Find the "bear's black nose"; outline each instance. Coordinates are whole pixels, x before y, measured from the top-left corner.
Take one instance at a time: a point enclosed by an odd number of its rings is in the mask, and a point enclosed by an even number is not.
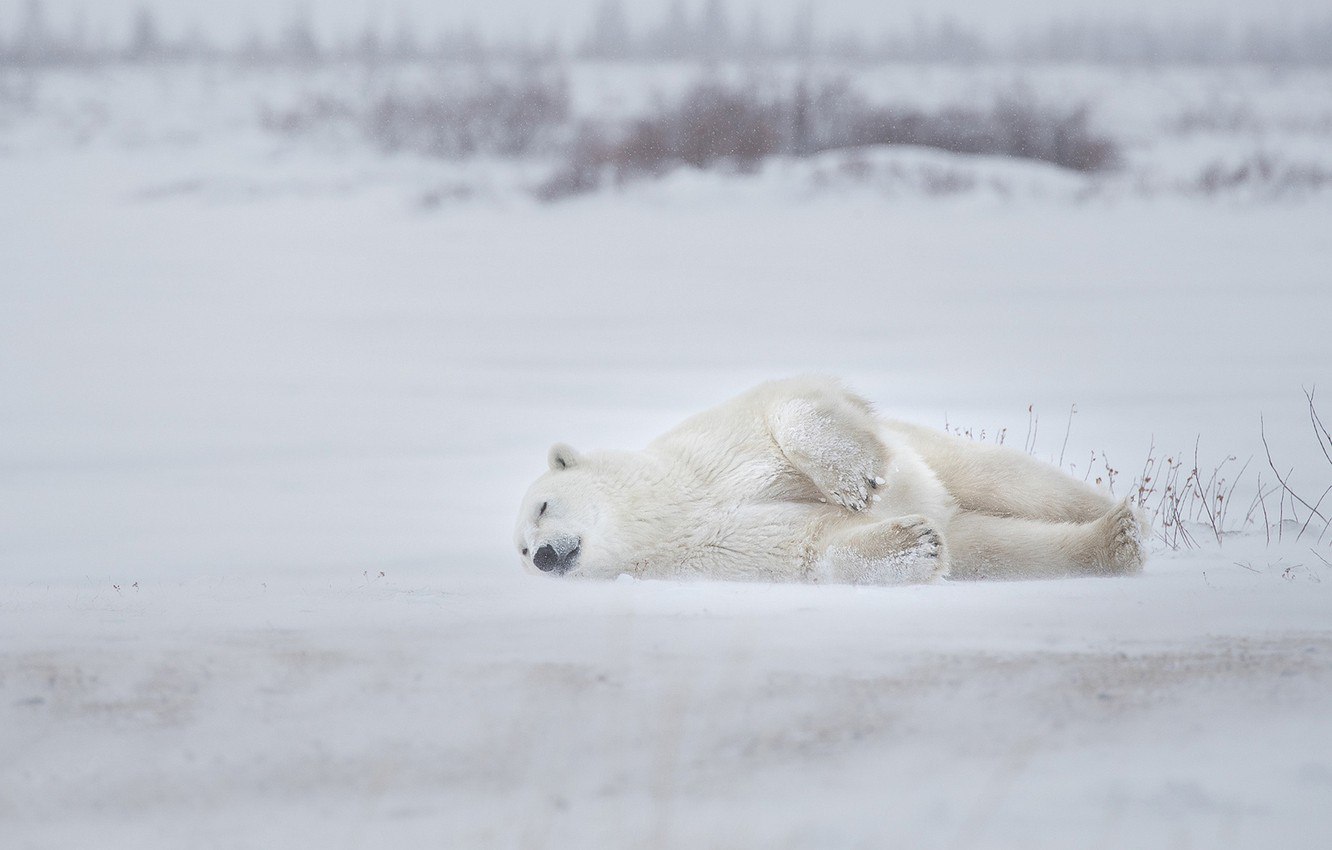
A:
[[[580,550],[580,546],[576,546],[567,552],[562,554],[553,546],[546,544],[538,548],[532,561],[538,569],[545,572],[555,572],[560,575],[572,569]]]

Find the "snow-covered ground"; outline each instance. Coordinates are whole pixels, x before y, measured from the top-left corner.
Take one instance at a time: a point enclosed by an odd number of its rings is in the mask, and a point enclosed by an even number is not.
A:
[[[1289,526],[1270,544],[1258,528],[1195,551],[1156,550],[1142,578],[876,588],[544,581],[521,574],[509,533],[519,498],[551,443],[634,448],[682,417],[763,379],[806,370],[836,373],[895,415],[1025,440],[1029,404],[1039,416],[1036,453],[1078,465],[1104,451],[1126,485],[1149,450],[1199,452],[1205,468],[1232,454],[1265,470],[1259,415],[1276,460],[1315,499],[1332,475],[1310,431],[1302,387],[1332,387],[1332,191],[1281,198],[1160,189],[1252,148],[1327,163],[1327,76],[1141,71],[1120,83],[1088,70],[1026,81],[1053,98],[1095,96],[1108,129],[1123,128],[1129,168],[1099,192],[1049,168],[915,151],[861,152],[884,167],[957,169],[1036,189],[942,193],[838,181],[840,163],[775,163],[753,179],[692,174],[544,206],[524,192],[545,164],[442,163],[261,131],[253,98],[292,98],[292,82],[188,81],[141,71],[108,78],[4,79],[0,128],[0,842],[7,847],[1324,847],[1332,834],[1332,548]],[[1170,117],[1222,97],[1238,101],[1221,130],[1179,132]],[[930,91],[964,91],[966,71]]]

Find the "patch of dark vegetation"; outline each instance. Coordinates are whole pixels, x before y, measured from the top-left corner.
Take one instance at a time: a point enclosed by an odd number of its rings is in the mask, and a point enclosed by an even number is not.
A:
[[[661,175],[680,167],[754,172],[769,157],[807,157],[830,151],[876,146],[917,146],[964,154],[996,155],[1038,161],[1083,173],[1101,172],[1118,164],[1119,150],[1112,140],[1091,130],[1088,107],[1060,108],[1042,106],[1020,95],[1001,96],[989,108],[949,107],[930,112],[915,107],[874,104],[843,81],[813,87],[803,81],[781,91],[754,84],[738,86],[709,82],[693,87],[675,104],[666,104],[621,125],[588,122],[576,134],[562,166],[537,192],[542,199],[551,200],[593,190],[608,182],[617,183]]]
[[[1078,173],[1107,171],[1120,161],[1116,143],[1092,129],[1088,106],[1052,107],[1019,93],[999,96],[987,106],[952,106],[929,110],[914,106],[874,103],[846,82],[742,83],[700,82],[674,101],[660,99],[634,118],[575,120],[564,74],[534,65],[517,71],[449,79],[414,87],[399,85],[364,94],[308,94],[290,106],[260,108],[260,120],[265,129],[287,135],[350,137],[389,153],[403,152],[454,160],[477,156],[554,160],[554,172],[535,189],[539,199],[554,200],[636,180],[661,176],[681,167],[752,174],[771,158],[809,158],[832,151],[852,151],[885,146],[913,146],[962,154],[1000,156],[1042,162]]]

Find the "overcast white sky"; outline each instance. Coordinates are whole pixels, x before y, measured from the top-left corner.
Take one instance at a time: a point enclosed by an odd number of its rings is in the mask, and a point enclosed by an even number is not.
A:
[[[61,29],[81,15],[92,32],[102,30],[119,38],[134,10],[145,6],[154,10],[163,30],[170,35],[197,26],[221,39],[234,38],[254,27],[271,30],[306,10],[322,31],[346,31],[376,20],[387,29],[405,19],[427,32],[466,21],[490,33],[526,33],[532,36],[580,34],[600,0],[40,0],[52,25]],[[841,29],[853,26],[875,32],[886,26],[907,24],[919,13],[931,19],[946,14],[989,32],[1003,33],[1014,26],[1056,18],[1139,17],[1157,21],[1219,19],[1231,22],[1297,20],[1329,14],[1329,0],[1245,0],[1241,3],[1210,0],[1118,0],[1114,4],[1096,0],[907,0],[896,4],[880,0],[815,0],[812,4],[820,28]],[[772,31],[781,31],[803,0],[729,0],[728,7],[738,24],[747,20],[751,9],[761,5]],[[0,0],[0,38],[12,32],[29,0]],[[669,0],[624,0],[632,17],[647,22],[659,17]],[[686,0],[686,7],[696,11],[706,0]]]

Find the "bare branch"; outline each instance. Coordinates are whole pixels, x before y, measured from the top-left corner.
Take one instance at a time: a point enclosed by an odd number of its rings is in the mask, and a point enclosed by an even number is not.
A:
[[[1307,399],[1311,421],[1319,446],[1329,463],[1332,463],[1332,436],[1322,421],[1316,409],[1314,401],[1315,388],[1304,391]]]
[[[1261,481],[1261,477],[1259,477],[1259,491],[1264,519],[1264,526],[1266,534],[1266,545],[1270,547],[1271,541],[1271,525],[1266,503],[1266,496],[1263,492]]]
[[[1332,485],[1329,485],[1317,501],[1309,516],[1302,527],[1296,539],[1300,537],[1308,527],[1314,516],[1322,516],[1318,513],[1318,509],[1329,494],[1332,493]],[[1321,540],[1321,534],[1319,539]]]
[[[1060,453],[1058,465],[1062,468],[1064,464],[1064,459],[1067,445],[1071,431],[1071,426],[1073,418],[1077,411],[1076,404],[1071,405],[1066,427],[1066,431]]]
[[[1321,514],[1315,506],[1311,505],[1297,494],[1288,484],[1289,473],[1284,478],[1275,465],[1265,433],[1265,423],[1260,415],[1260,433],[1269,465],[1276,476],[1284,491],[1292,500],[1292,509],[1295,501],[1312,512],[1312,516],[1316,516],[1327,526],[1329,522],[1328,518]]]

